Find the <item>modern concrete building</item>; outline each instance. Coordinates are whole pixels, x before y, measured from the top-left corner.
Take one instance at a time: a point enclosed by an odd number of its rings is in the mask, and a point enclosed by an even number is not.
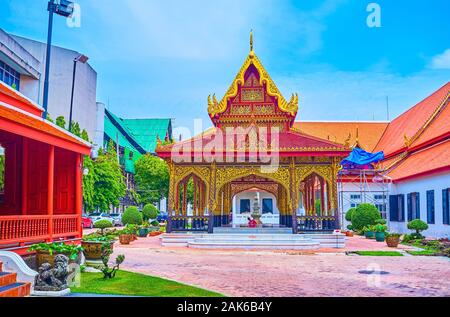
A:
[[[46,51],[46,43],[9,34],[0,28],[0,80],[17,90],[36,103],[42,106],[44,82]],[[67,123],[69,120],[74,59],[81,55],[79,52],[52,45],[50,68],[48,112],[53,120],[59,116],[64,116]],[[97,110],[96,97],[97,73],[88,63],[84,64],[79,62],[76,71],[73,110],[73,120],[79,123],[80,127],[88,132],[90,139],[94,140],[96,132],[96,125],[95,114]]]

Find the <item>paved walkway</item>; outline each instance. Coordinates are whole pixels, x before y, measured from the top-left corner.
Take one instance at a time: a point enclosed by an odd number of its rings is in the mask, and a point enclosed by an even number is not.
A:
[[[347,256],[344,251],[367,250],[394,250],[381,243],[359,237],[349,238],[346,248],[342,250],[330,249],[322,249],[316,252],[282,251],[203,250],[161,247],[158,237],[140,238],[127,246],[115,244],[115,254],[126,254],[126,259],[121,268],[132,271],[166,278],[216,291],[231,296],[248,296],[257,297],[280,296],[450,296],[450,259],[441,257],[412,256],[386,257]],[[383,273],[366,274],[374,271]]]

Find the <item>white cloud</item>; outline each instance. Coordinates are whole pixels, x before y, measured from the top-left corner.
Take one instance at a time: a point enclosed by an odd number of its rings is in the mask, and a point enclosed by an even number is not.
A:
[[[434,56],[431,61],[430,67],[433,69],[450,69],[450,49],[447,49],[441,54]]]

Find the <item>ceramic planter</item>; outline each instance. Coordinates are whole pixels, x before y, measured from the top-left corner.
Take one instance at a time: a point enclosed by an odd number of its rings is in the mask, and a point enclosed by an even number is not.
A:
[[[371,239],[375,238],[375,235],[373,231],[366,231],[364,234],[366,238]]]
[[[386,237],[386,243],[388,247],[394,247],[394,248],[398,246],[400,239],[400,237],[398,236],[390,236]]]
[[[122,234],[119,236],[119,240],[121,244],[126,244],[124,245],[130,244],[130,243],[132,240],[132,235],[128,234]]]
[[[383,232],[377,232],[376,231],[375,236],[376,241],[380,242],[384,242],[385,238],[385,233]]]
[[[106,242],[100,241],[82,241],[82,246],[84,250],[83,252],[87,260],[101,260],[102,250],[102,245]],[[109,242],[110,244],[111,250],[113,250],[113,242]]]
[[[139,237],[147,237],[148,233],[149,233],[149,229],[147,228],[140,228],[138,232]]]

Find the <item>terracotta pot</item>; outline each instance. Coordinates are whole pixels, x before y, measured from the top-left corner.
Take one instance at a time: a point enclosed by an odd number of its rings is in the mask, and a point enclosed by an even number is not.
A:
[[[155,232],[150,232],[149,236],[150,235],[152,237],[160,235],[162,233],[159,231],[153,231]]]
[[[386,237],[386,243],[388,247],[394,247],[394,248],[398,246],[400,239],[400,237],[394,236],[390,236]]]
[[[129,234],[121,234],[123,235],[119,235],[119,239],[120,243],[125,245],[130,244],[131,241],[133,236]]]
[[[102,250],[101,252],[102,245],[106,242],[90,241],[82,241],[82,246],[84,250],[83,252],[87,260],[101,260]],[[113,249],[113,242],[110,242],[110,245],[112,251]]]
[[[355,236],[354,235],[352,231],[347,231],[346,234],[346,236],[351,237]]]

